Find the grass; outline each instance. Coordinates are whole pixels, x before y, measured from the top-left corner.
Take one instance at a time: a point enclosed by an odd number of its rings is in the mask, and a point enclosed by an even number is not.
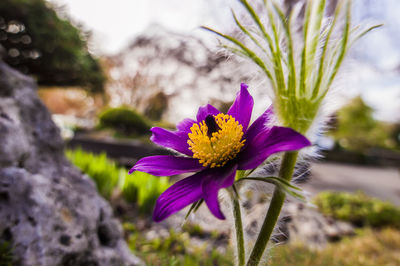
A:
[[[97,189],[102,196],[108,199],[110,198],[113,191],[117,185],[121,174],[119,169],[115,163],[110,161],[104,152],[98,155],[91,153],[85,152],[81,149],[77,149],[75,150],[67,150],[66,153],[67,158],[84,173],[91,177],[96,184]]]
[[[311,250],[303,245],[299,244],[285,244],[274,247],[270,253],[271,259],[268,265],[275,266],[316,266],[373,266],[380,265],[393,266],[400,265],[400,230],[392,228],[385,228],[378,230],[370,228],[358,229],[356,236],[345,238],[339,242],[329,244],[324,250]],[[146,265],[233,265],[233,257],[232,250],[228,247],[227,252],[222,254],[215,249],[208,250],[206,245],[213,245],[211,240],[204,246],[198,246],[194,248],[190,241],[190,236],[188,232],[177,232],[171,229],[168,237],[161,238],[157,238],[149,240],[145,238],[143,232],[139,232],[132,224],[127,223],[123,225],[128,236],[127,238],[130,247],[135,254],[143,259]]]
[[[391,226],[400,228],[400,209],[391,203],[367,196],[365,193],[361,192],[354,193],[334,192],[327,191],[319,194],[317,196],[314,200],[314,202],[322,213],[333,218],[350,222],[357,226],[367,226],[378,227]]]
[[[190,236],[188,232],[178,232],[172,229],[171,228],[167,237],[150,239],[146,239],[142,231],[138,231],[132,223],[125,223],[124,228],[127,235],[127,241],[129,246],[135,255],[139,256],[145,263],[147,265],[186,265],[184,266],[210,265],[233,266],[233,256],[230,250],[223,254],[216,250],[207,246],[213,245],[212,239],[211,239],[203,245],[197,246],[191,244]]]
[[[277,247],[272,250],[272,255],[271,266],[295,265],[310,266],[318,265],[341,266],[371,266],[382,265],[391,266],[400,265],[400,231],[392,228],[386,228],[378,231],[369,228],[358,231],[358,236],[346,238],[340,242],[331,244],[325,249],[321,251],[313,251],[301,245],[282,245]]]
[[[156,201],[160,194],[167,189],[170,185],[167,177],[158,177],[142,172],[137,171],[130,175],[125,174],[121,175],[125,180],[122,180],[122,196],[129,202],[137,202],[140,212],[145,214],[151,213],[151,212]]]

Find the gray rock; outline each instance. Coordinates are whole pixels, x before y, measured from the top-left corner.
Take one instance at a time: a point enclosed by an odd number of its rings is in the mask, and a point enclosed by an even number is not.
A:
[[[354,227],[349,223],[335,220],[329,217],[324,216],[314,208],[300,203],[288,203],[284,209],[283,216],[290,217],[289,219],[283,219],[282,227],[289,238],[289,241],[293,243],[300,242],[312,249],[321,249],[325,247],[328,242],[341,240],[340,239],[345,236],[349,236],[354,234]]]
[[[124,265],[137,265],[142,263],[139,259],[132,255],[123,239],[121,225],[113,216],[111,206],[97,194],[94,183],[70,164],[64,156],[63,143],[58,129],[52,121],[49,113],[36,94],[36,86],[34,81],[7,66],[0,59],[0,241],[10,242],[16,265]]]
[[[271,239],[276,243],[286,242],[293,243],[300,243],[312,249],[321,250],[330,242],[337,241],[346,236],[350,236],[354,234],[354,229],[352,225],[346,222],[335,220],[320,213],[317,208],[309,204],[305,204],[290,197],[288,197],[284,205],[278,222]],[[270,198],[272,194],[273,187],[269,185],[258,185],[258,191],[253,188],[253,192],[250,198],[246,199],[242,206],[242,212],[245,218],[243,224],[248,243],[254,244],[257,237],[270,202]],[[241,198],[246,198],[244,193]]]

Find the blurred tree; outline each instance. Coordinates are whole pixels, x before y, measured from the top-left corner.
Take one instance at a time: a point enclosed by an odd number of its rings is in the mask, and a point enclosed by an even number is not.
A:
[[[361,152],[373,147],[390,148],[395,148],[396,145],[393,136],[393,125],[389,125],[374,119],[372,115],[373,109],[364,103],[361,97],[356,97],[347,105],[338,111],[337,116],[337,127],[331,130],[331,134],[343,148]]]
[[[148,99],[148,102],[146,107],[144,113],[147,117],[153,120],[157,121],[161,120],[163,114],[166,110],[168,107],[168,97],[164,92],[160,91],[158,92]]]
[[[400,123],[398,123],[393,125],[392,133],[392,137],[394,140],[396,144],[397,149],[399,149],[400,151]]]
[[[67,20],[59,18],[54,10],[48,3],[43,0],[0,0],[0,43],[5,49],[5,54],[2,59],[10,65],[24,73],[34,75],[40,85],[65,86],[82,86],[93,92],[99,92],[103,91],[105,76],[99,63],[88,51],[87,44],[87,36],[79,29],[75,27]]]

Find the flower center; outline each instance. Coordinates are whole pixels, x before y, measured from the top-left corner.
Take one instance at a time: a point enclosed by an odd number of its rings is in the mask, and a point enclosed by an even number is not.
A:
[[[232,116],[220,113],[219,115],[213,116],[209,115],[204,121],[194,124],[191,128],[191,133],[188,134],[189,140],[188,139],[189,148],[193,153],[193,158],[197,158],[203,166],[212,168],[224,166],[228,161],[234,159],[244,145],[245,140],[242,140],[243,134],[243,127]]]

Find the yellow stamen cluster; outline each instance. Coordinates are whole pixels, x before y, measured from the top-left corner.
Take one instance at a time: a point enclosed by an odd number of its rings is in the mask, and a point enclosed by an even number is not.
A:
[[[215,121],[221,130],[212,133],[211,137],[208,136],[208,128],[205,121],[195,124],[191,128],[191,133],[188,134],[189,140],[188,139],[189,148],[193,153],[193,157],[199,159],[199,161],[203,166],[212,168],[224,166],[230,160],[234,159],[244,145],[245,140],[242,140],[243,134],[243,127],[232,116],[220,113],[214,117]]]

